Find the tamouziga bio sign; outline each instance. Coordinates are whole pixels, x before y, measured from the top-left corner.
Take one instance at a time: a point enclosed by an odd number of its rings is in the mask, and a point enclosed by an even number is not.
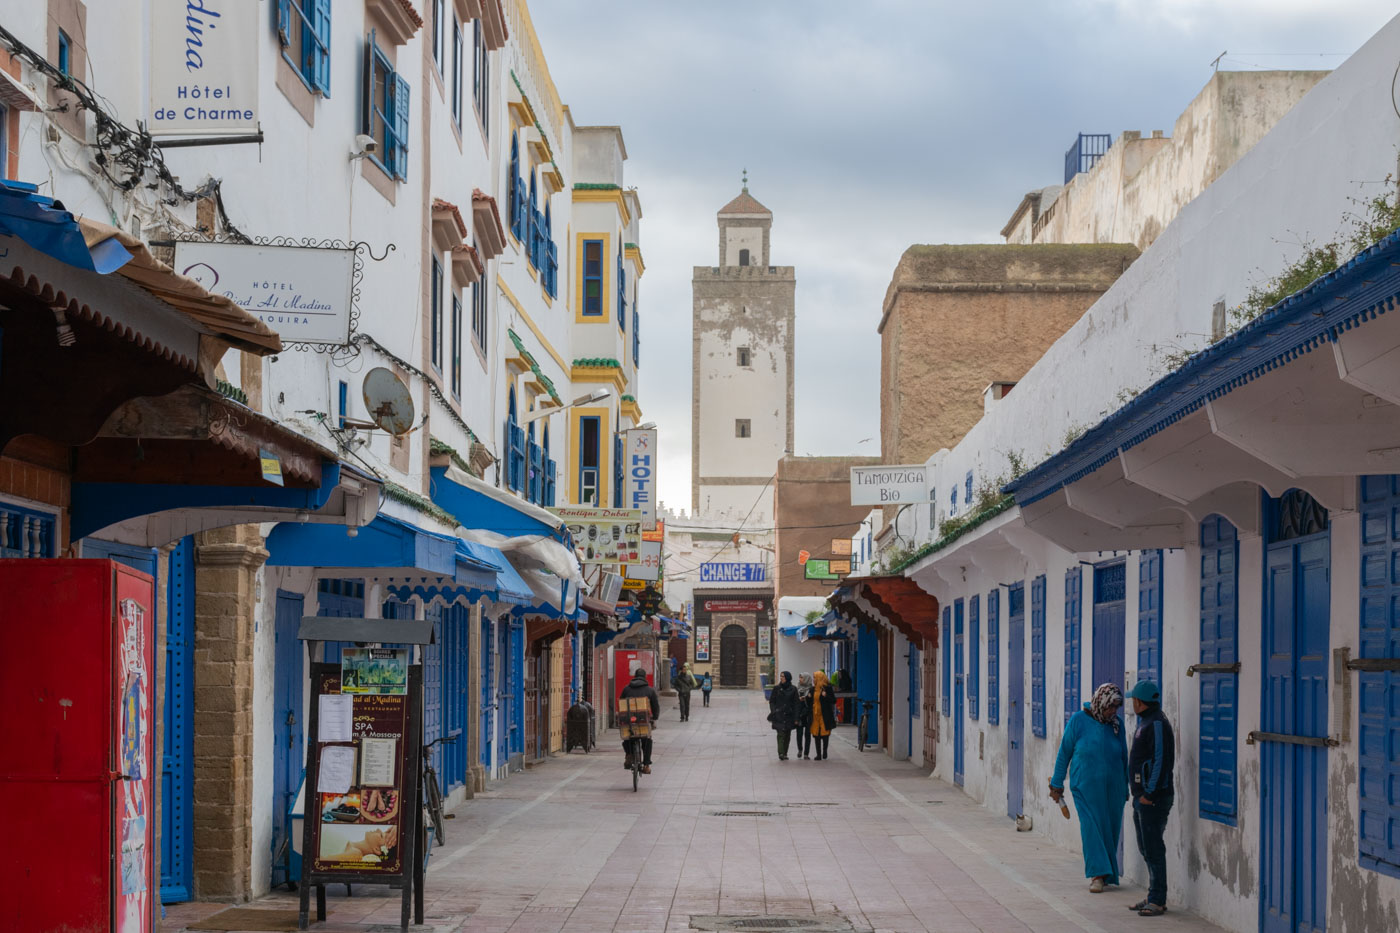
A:
[[[920,465],[876,465],[851,467],[851,505],[883,505],[895,503],[928,502],[930,497],[927,481],[927,467]]]

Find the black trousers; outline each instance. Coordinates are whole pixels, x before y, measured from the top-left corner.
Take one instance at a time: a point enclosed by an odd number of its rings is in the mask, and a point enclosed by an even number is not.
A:
[[[810,726],[806,725],[799,725],[797,731],[797,753],[799,756],[806,757],[810,754],[812,741]]]
[[[632,739],[624,740],[622,744],[625,751],[630,755],[632,750],[632,743],[640,743],[643,756],[643,764],[649,766],[652,762],[653,739],[649,736],[638,739]]]
[[[711,691],[709,690],[703,690],[703,705],[708,708],[710,704]]]
[[[1173,802],[1173,795],[1166,794],[1153,805],[1144,805],[1137,799],[1133,799],[1133,816],[1138,846],[1148,869],[1149,881],[1147,900],[1154,905],[1166,906],[1167,882],[1166,853],[1164,835],[1168,818]]]
[[[690,707],[691,693],[688,691],[678,691],[679,708],[681,719],[688,719],[690,712]]]
[[[813,736],[816,747],[816,755],[817,759],[824,759],[828,757],[830,736],[829,734],[824,736]]]

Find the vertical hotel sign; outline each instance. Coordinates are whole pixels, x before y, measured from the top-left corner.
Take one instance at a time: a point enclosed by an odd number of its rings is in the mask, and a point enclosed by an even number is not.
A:
[[[641,511],[643,531],[653,531],[657,525],[656,507],[657,499],[657,430],[633,428],[625,432],[625,501],[623,507]]]
[[[265,14],[262,4],[245,0],[152,0],[151,13],[149,132],[156,137],[174,136],[189,137],[249,134],[257,132],[259,17]]]

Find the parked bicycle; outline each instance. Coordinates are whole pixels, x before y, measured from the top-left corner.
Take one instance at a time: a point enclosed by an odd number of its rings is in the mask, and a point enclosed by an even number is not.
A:
[[[423,859],[425,871],[433,846],[445,846],[445,839],[443,809],[443,799],[436,771],[432,764],[432,748],[440,743],[445,744],[455,743],[457,736],[444,736],[424,744],[421,751],[422,784],[424,792],[423,809],[423,826],[427,836],[426,843],[423,847]]]
[[[879,704],[874,700],[859,700],[862,710],[858,725],[858,750],[863,752],[867,744],[874,746],[876,743],[875,739],[869,736],[870,710]]]

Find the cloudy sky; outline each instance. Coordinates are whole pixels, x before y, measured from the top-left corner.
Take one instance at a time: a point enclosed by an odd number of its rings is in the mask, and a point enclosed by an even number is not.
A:
[[[1227,50],[1221,68],[1333,68],[1394,16],[1394,3],[1372,0],[1009,0],[973,4],[928,0],[704,0],[529,0],[555,83],[578,124],[621,124],[626,139],[628,184],[638,186],[644,213],[640,243],[648,269],[641,283],[643,370],[637,395],[645,415],[661,427],[663,501],[676,508],[690,504],[690,268],[716,262],[715,211],[739,192],[741,168],[750,170],[750,192],[774,212],[772,262],[797,267],[796,453],[803,454],[878,454],[879,315],[885,289],[900,254],[912,243],[992,242],[1026,191],[1062,181],[1064,152],[1079,132],[1165,131],[1210,77],[1212,60]]]

